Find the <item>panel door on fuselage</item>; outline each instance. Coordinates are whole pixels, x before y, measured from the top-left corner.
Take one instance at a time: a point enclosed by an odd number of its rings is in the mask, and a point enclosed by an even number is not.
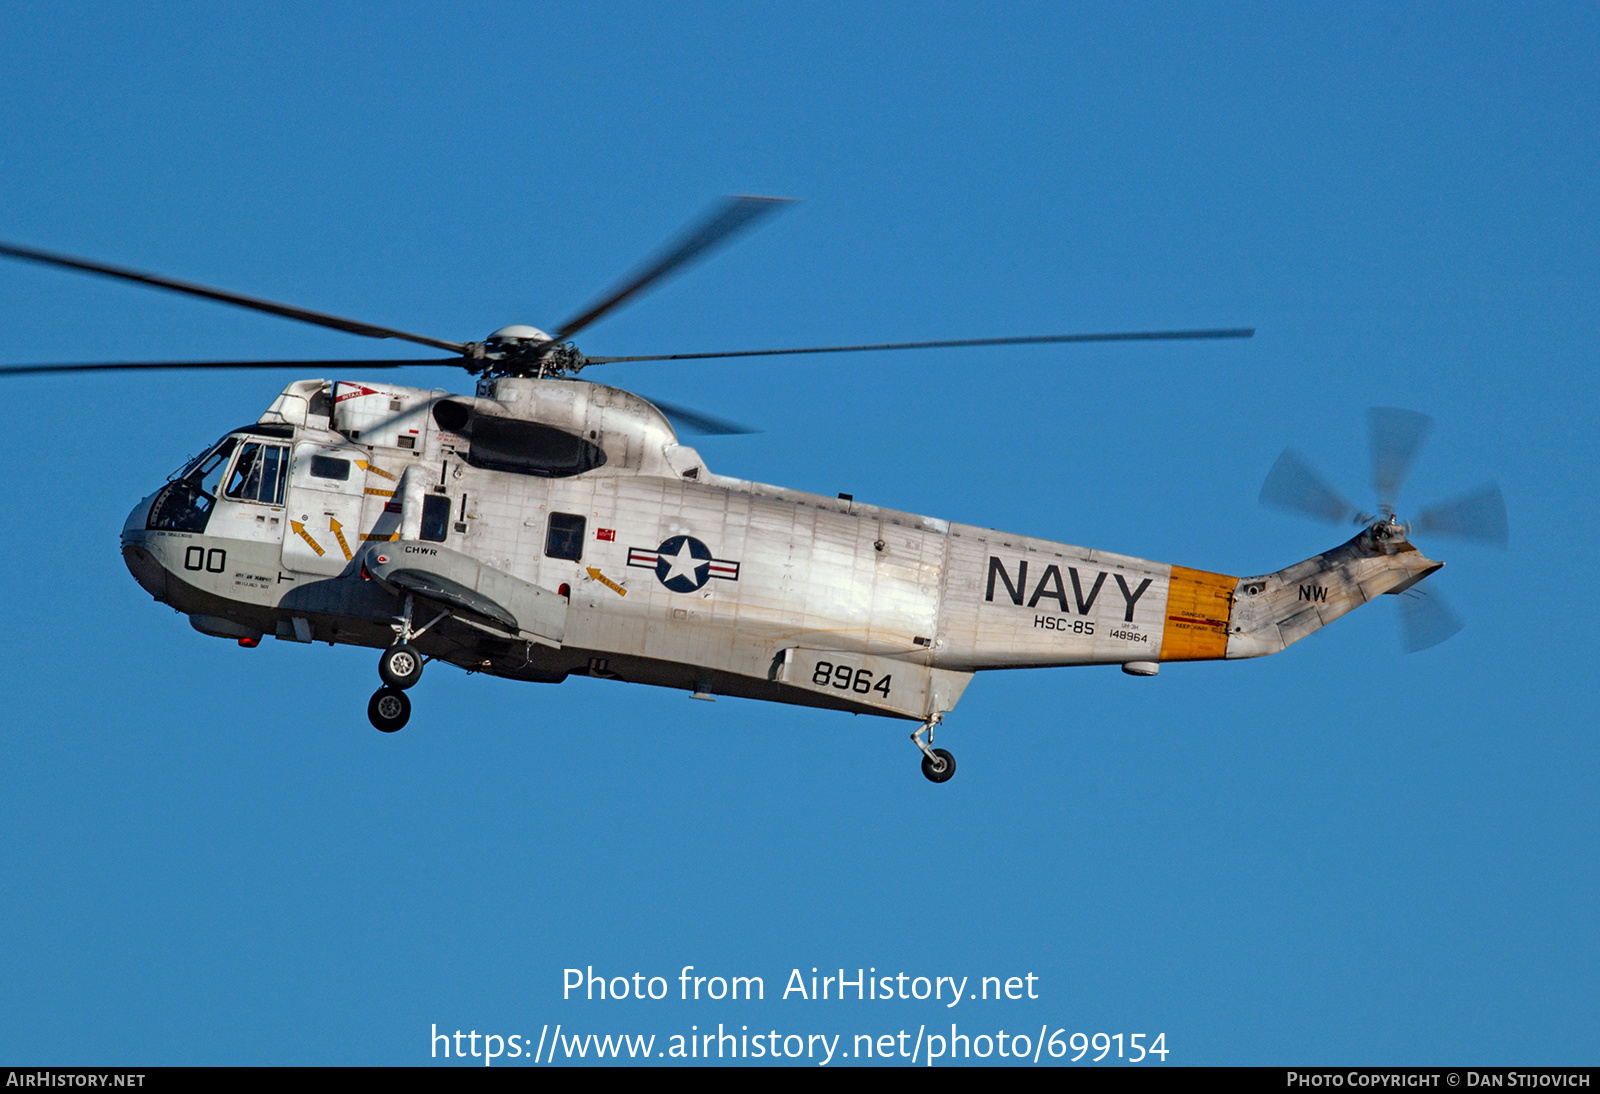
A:
[[[367,475],[357,464],[352,451],[304,441],[296,446],[290,468],[286,502],[289,524],[283,539],[283,562],[286,569],[334,576],[344,571],[360,546],[362,509]]]

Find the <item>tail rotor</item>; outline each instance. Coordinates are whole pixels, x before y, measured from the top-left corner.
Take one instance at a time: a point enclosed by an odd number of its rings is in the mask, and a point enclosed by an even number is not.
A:
[[[1369,413],[1372,470],[1371,483],[1379,507],[1376,514],[1364,513],[1351,503],[1294,449],[1285,449],[1268,473],[1259,496],[1260,505],[1304,514],[1331,524],[1383,525],[1386,536],[1406,536],[1411,532],[1452,537],[1503,548],[1509,544],[1509,524],[1502,492],[1493,482],[1421,510],[1410,525],[1399,521],[1397,505],[1401,490],[1434,420],[1425,414],[1398,408],[1372,408]],[[1462,628],[1464,622],[1437,592],[1413,586],[1398,592],[1402,642],[1407,652],[1417,652],[1447,640]]]

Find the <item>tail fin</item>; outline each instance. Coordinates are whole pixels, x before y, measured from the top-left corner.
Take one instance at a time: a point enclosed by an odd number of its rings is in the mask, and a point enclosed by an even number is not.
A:
[[[1230,659],[1254,657],[1275,653],[1381,594],[1402,592],[1445,565],[1425,557],[1407,539],[1402,525],[1381,520],[1339,547],[1272,574],[1241,579],[1237,584],[1225,657]]]

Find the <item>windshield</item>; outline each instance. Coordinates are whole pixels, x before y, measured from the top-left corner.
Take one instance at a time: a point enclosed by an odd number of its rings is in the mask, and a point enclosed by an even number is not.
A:
[[[213,509],[225,467],[237,443],[231,435],[185,466],[160,493],[152,505],[147,523],[149,529],[203,533]]]

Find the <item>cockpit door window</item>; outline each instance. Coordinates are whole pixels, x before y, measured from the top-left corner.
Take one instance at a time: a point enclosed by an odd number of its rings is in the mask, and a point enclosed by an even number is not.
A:
[[[249,442],[244,444],[236,461],[225,493],[228,498],[241,501],[250,501],[282,506],[288,467],[288,447],[280,445]]]

